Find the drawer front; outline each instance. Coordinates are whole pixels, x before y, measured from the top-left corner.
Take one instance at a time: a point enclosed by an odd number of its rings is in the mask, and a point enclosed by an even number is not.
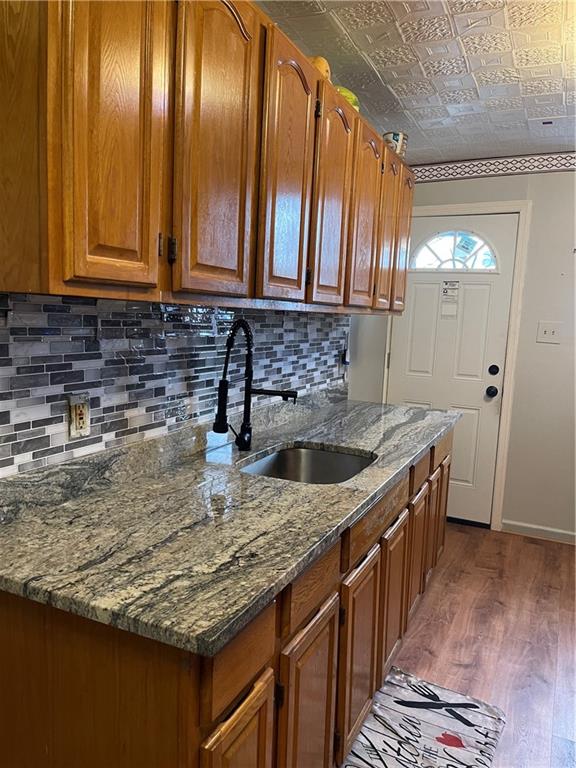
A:
[[[275,648],[276,612],[275,600],[213,658],[203,658],[202,663],[201,694],[201,723],[206,724],[213,722],[249,685],[263,668],[271,662]]]
[[[407,504],[409,496],[409,477],[406,476],[382,499],[373,506],[362,518],[346,531],[343,537],[342,556],[342,571],[346,572],[357,563],[380,538],[388,526],[392,521]]]
[[[427,479],[430,469],[431,458],[430,457],[430,452],[427,452],[416,464],[411,466],[410,471],[410,494],[411,496],[417,492]]]
[[[431,449],[431,460],[430,471],[434,471],[440,465],[447,455],[451,453],[453,441],[453,430],[444,435]]]
[[[339,540],[330,550],[316,561],[290,585],[283,592],[281,602],[281,636],[284,638],[289,636],[295,631],[316,611],[331,592],[337,590],[340,579],[340,572],[341,546]]]

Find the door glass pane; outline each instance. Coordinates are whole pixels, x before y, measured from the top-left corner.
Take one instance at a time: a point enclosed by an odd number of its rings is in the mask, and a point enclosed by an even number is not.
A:
[[[436,234],[421,244],[413,251],[410,261],[410,270],[444,270],[497,271],[497,260],[493,249],[479,236],[473,232],[452,230]]]

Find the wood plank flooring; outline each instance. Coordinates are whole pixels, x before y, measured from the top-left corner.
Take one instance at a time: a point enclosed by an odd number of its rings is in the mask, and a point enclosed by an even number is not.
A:
[[[394,662],[396,666],[432,682],[487,701],[503,709],[508,718],[493,768],[576,768],[576,643],[575,620],[575,548],[569,545],[449,523],[445,550],[422,598],[411,619],[409,630]]]

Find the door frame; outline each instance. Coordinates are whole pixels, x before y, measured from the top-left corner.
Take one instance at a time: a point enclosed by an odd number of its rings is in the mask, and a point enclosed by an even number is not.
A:
[[[518,227],[509,314],[505,359],[505,367],[502,385],[501,408],[497,441],[497,448],[490,529],[498,531],[502,530],[502,523],[505,485],[508,463],[513,395],[520,334],[520,323],[532,208],[532,201],[528,200],[501,201],[455,204],[414,206],[413,217],[496,214],[518,214]],[[391,351],[392,327],[394,317],[390,325],[388,351]],[[387,378],[385,402],[388,402],[388,376]]]

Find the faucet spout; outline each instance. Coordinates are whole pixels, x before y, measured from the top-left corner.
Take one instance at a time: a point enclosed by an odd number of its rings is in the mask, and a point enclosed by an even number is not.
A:
[[[246,320],[239,318],[232,324],[226,342],[226,353],[222,378],[219,380],[217,408],[213,428],[214,432],[224,434],[231,428],[228,422],[227,410],[229,386],[228,373],[231,352],[234,347],[237,334],[242,329],[246,341],[244,403],[242,424],[238,433],[233,430],[236,436],[235,443],[240,450],[250,450],[252,437],[251,414],[252,395],[260,395],[279,396],[285,401],[292,399],[295,404],[298,393],[294,390],[278,390],[260,389],[252,387],[253,377],[253,352],[254,344],[252,331]]]

